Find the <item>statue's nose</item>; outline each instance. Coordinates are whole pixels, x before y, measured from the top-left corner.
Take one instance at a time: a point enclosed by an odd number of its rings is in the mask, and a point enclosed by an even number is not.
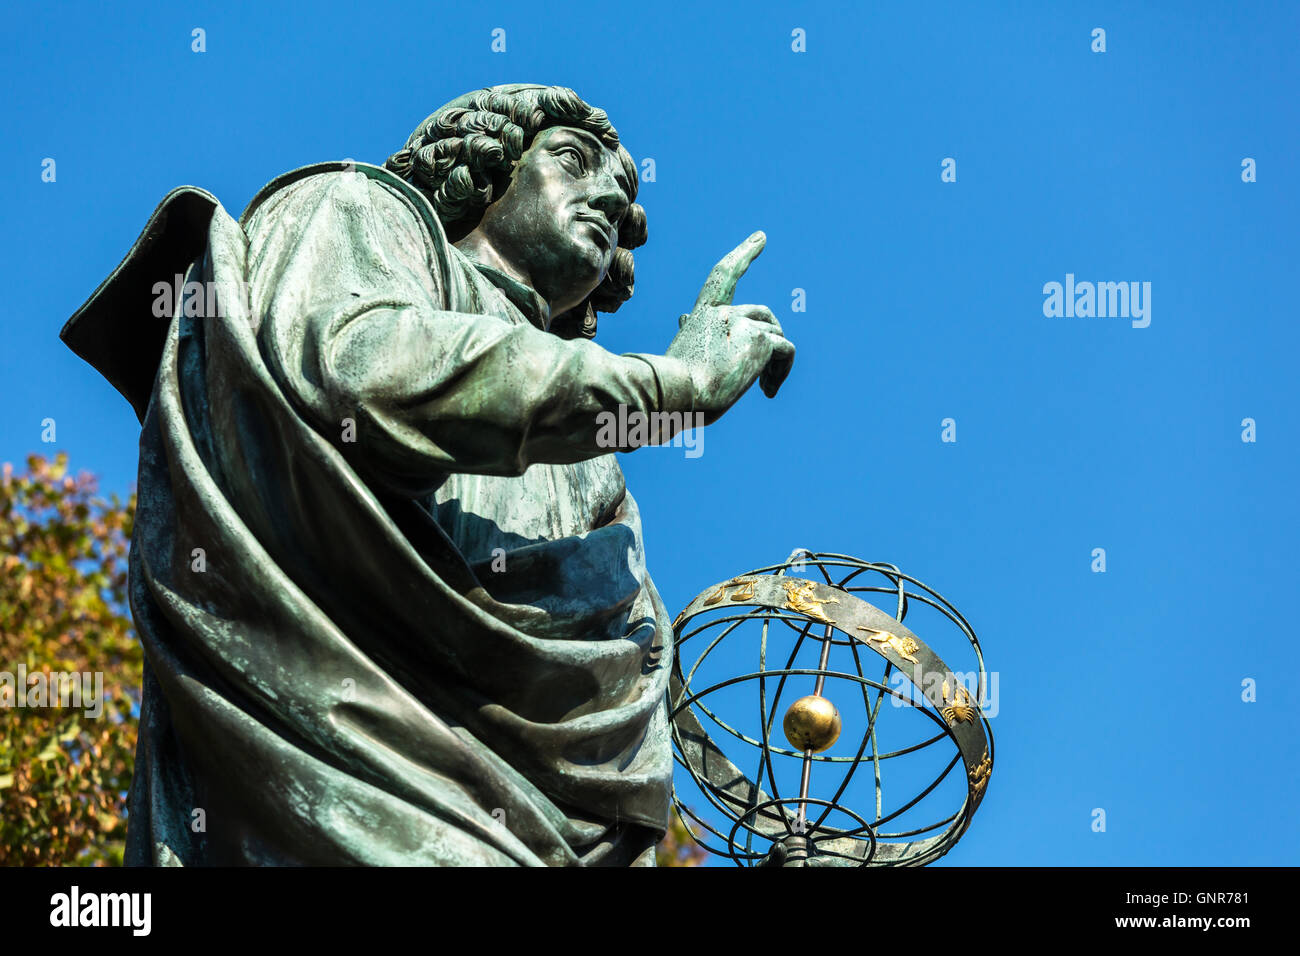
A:
[[[627,206],[627,200],[622,189],[611,175],[606,174],[592,196],[588,200],[589,205],[603,213],[611,224],[617,224]]]
[[[617,221],[622,201],[616,196],[601,194],[590,199],[589,204],[604,214],[611,224]]]

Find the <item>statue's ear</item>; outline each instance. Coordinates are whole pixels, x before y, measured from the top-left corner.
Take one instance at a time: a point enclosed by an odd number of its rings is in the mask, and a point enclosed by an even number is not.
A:
[[[564,339],[594,338],[597,326],[596,312],[589,298],[578,306],[553,318],[549,327],[549,331]]]

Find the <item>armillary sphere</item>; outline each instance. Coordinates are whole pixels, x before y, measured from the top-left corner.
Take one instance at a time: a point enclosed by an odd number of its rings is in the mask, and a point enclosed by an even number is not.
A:
[[[670,699],[675,755],[716,814],[688,806],[679,790],[673,797],[678,812],[692,823],[702,846],[743,866],[921,866],[940,858],[960,840],[986,793],[994,758],[993,734],[988,721],[988,680],[980,645],[970,625],[948,601],[892,564],[867,562],[846,555],[796,550],[785,562],[738,575],[701,592],[673,622],[676,641]],[[974,651],[975,671],[955,672],[904,620],[924,607],[927,637],[955,655]],[[913,724],[891,749],[879,746],[889,712]],[[961,805],[935,822],[922,811],[941,793]],[[857,803],[868,803],[867,773],[874,781],[874,807],[850,805],[858,789],[866,791]],[[751,753],[736,759],[755,769],[747,776],[727,752]],[[943,740],[956,749],[949,760],[943,755]],[[893,609],[893,615],[867,601],[868,596]],[[758,658],[756,670],[735,665]],[[921,773],[908,767],[930,763]]]

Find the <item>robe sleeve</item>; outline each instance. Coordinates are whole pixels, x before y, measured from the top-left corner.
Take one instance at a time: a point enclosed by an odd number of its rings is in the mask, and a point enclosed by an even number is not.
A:
[[[454,310],[463,298],[442,228],[429,229],[410,199],[394,187],[360,173],[328,172],[306,177],[274,194],[248,221],[250,301],[266,361],[301,412],[322,433],[391,488],[414,494],[437,484],[449,472],[517,476],[534,463],[571,463],[628,448],[608,445],[609,428],[602,435],[598,416],[603,412],[692,413],[695,395],[683,363],[662,355],[616,355],[587,340],[564,340],[529,324]]]

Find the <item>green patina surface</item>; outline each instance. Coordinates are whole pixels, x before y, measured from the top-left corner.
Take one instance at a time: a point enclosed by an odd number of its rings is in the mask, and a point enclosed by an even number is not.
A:
[[[613,355],[594,342],[597,313],[615,311],[632,293],[632,252],[648,235],[634,166],[605,115],[563,88],[515,85],[467,93],[434,113],[383,167],[327,162],[274,180],[237,221],[205,192],[188,186],[169,195],[126,260],[64,328],[64,340],[119,388],[141,416],[139,500],[131,560],[132,609],[148,658],[137,769],[130,803],[129,864],[646,865],[668,821],[672,768],[665,696],[673,651],[671,620],[646,570],[639,514],[619,467],[599,416],[610,413],[697,415],[706,425],[721,416],[756,380],[773,396],[791,367],[794,352],[768,309],[731,305],[736,283],[765,242],[758,232],[718,264],[663,354]],[[178,272],[186,280],[168,309],[153,307]]]

